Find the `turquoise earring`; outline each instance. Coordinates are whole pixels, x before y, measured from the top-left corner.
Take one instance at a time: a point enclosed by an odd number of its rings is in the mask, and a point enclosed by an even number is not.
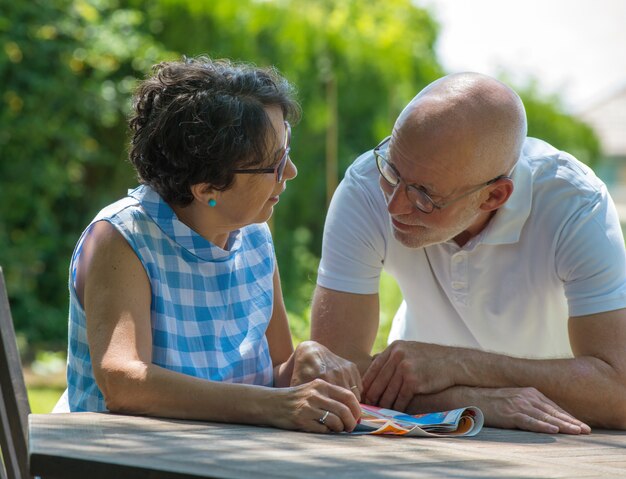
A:
[[[215,207],[217,203],[215,199],[211,198],[208,202],[208,205],[213,208],[214,207]]]

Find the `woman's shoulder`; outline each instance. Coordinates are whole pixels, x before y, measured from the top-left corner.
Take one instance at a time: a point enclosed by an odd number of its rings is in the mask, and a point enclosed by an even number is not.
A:
[[[96,222],[105,219],[110,219],[117,216],[121,213],[125,211],[129,211],[138,210],[137,206],[139,205],[138,200],[132,197],[128,196],[112,203],[102,209],[96,216],[92,222]]]
[[[241,229],[242,239],[244,243],[256,247],[266,244],[271,244],[273,243],[271,231],[267,223],[256,223],[245,226]]]

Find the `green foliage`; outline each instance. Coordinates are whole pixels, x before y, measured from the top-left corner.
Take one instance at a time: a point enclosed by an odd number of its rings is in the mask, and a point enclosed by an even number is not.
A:
[[[0,110],[0,189],[3,199],[0,205],[0,263],[5,271],[17,329],[26,333],[30,341],[64,340],[66,335],[68,261],[77,237],[95,211],[134,183],[133,174],[125,161],[125,116],[128,109],[128,98],[136,77],[142,76],[149,65],[163,58],[165,53],[145,30],[145,15],[138,10],[124,8],[116,1],[33,0],[28,2],[4,2],[0,20],[0,44],[4,53],[0,58],[0,81],[3,85],[2,106]]]
[[[393,277],[383,270],[380,281],[380,292],[379,296],[380,308],[380,321],[378,331],[372,351],[374,353],[380,353],[386,346],[388,337],[392,322],[396,312],[402,301],[402,295],[401,291]]]
[[[3,2],[0,12],[0,80],[4,88],[0,97],[0,260],[6,274],[16,327],[31,342],[64,341],[66,335],[68,262],[78,235],[100,208],[120,197],[136,182],[126,158],[126,118],[132,86],[158,61],[204,53],[276,67],[298,87],[304,115],[301,123],[294,131],[292,154],[300,173],[290,184],[272,221],[287,307],[297,341],[308,337],[310,299],[315,282],[326,203],[325,163],[333,123],[337,120],[337,139],[338,165],[335,175],[339,179],[353,159],[388,134],[399,111],[416,92],[443,73],[434,52],[438,28],[427,12],[408,0],[241,0],[235,1],[169,0],[31,0],[27,2]],[[523,94],[529,111],[530,132],[590,162],[597,154],[597,142],[588,128],[566,115],[553,99],[542,99],[531,89]],[[381,331],[386,331],[399,301],[399,291],[383,278]],[[377,339],[376,349],[385,343]]]
[[[520,92],[525,105],[529,124],[528,135],[542,139],[559,149],[567,151],[581,161],[593,167],[600,156],[600,145],[597,137],[591,127],[583,122],[564,113],[557,98],[544,98],[533,88],[528,88]]]

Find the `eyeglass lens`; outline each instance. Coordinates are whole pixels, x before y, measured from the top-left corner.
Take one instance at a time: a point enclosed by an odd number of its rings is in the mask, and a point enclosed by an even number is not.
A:
[[[409,199],[417,208],[426,213],[432,212],[434,205],[426,193],[411,185],[406,185],[406,193]],[[398,186],[400,182],[399,176],[395,170],[380,153],[376,152],[376,158],[378,167],[382,177],[386,181],[394,188]]]

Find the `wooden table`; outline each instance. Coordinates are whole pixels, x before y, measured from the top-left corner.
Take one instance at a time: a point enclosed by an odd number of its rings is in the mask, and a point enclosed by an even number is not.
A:
[[[270,428],[92,413],[60,414],[30,415],[29,420],[30,439],[29,448],[31,472],[37,475],[68,478],[189,478],[206,477],[229,478],[418,478],[436,477],[475,478],[547,478],[626,477],[626,432],[597,431],[587,436],[548,435],[486,428],[475,438],[412,438],[307,434]]]

